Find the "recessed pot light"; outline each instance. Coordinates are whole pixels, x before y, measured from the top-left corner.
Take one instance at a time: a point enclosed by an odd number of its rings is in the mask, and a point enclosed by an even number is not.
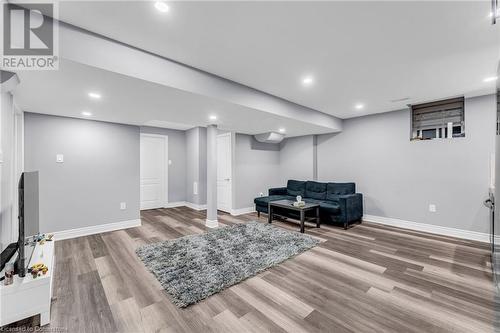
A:
[[[95,92],[89,92],[88,95],[90,98],[95,99],[100,99],[101,97],[101,95],[99,93]]]
[[[488,77],[483,80],[485,82],[490,82],[495,81],[499,78],[496,76],[491,76],[493,77]]]
[[[279,128],[279,132],[281,133],[285,133],[285,128]]]
[[[85,111],[81,112],[82,115],[86,117],[88,117],[92,116],[92,113],[88,111]]]
[[[161,1],[156,1],[154,7],[159,11],[164,13],[169,11],[170,8],[169,7],[165,2]]]
[[[364,104],[360,103],[358,103],[354,105],[355,109],[360,110],[364,108]]]
[[[211,120],[217,120],[217,116],[215,115],[210,115],[209,118]]]
[[[307,76],[302,79],[302,84],[305,86],[309,86],[313,84],[314,82],[314,78],[311,76]]]

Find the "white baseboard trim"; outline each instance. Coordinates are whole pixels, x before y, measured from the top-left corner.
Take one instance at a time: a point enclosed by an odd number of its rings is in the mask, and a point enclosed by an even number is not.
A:
[[[197,204],[189,202],[185,202],[184,204],[185,206],[195,210],[206,210],[207,208],[206,204],[202,205]]]
[[[206,219],[205,226],[209,228],[217,228],[218,226],[218,220],[212,220]]]
[[[230,213],[232,216],[236,216],[246,214],[256,212],[255,207],[247,207],[245,208],[235,209],[231,209]]]
[[[165,204],[164,208],[172,208],[186,206],[186,202],[184,201],[180,201],[176,202],[170,202]]]
[[[408,229],[425,232],[441,235],[477,241],[484,242],[490,242],[490,235],[486,233],[477,232],[453,228],[446,227],[415,222],[392,218],[370,215],[363,215],[363,221],[371,222]]]
[[[137,219],[133,220],[130,220],[111,223],[79,228],[60,231],[53,232],[55,241],[80,237],[95,234],[112,231],[141,226],[141,219]]]

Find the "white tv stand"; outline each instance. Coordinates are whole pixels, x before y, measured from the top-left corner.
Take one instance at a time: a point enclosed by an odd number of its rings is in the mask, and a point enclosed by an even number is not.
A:
[[[0,281],[0,327],[35,315],[40,314],[40,326],[44,326],[50,322],[50,311],[52,292],[52,284],[54,272],[54,241],[47,241],[42,245],[36,243],[28,268],[35,264],[42,263],[48,267],[48,272],[44,275],[34,278],[27,271],[24,279],[15,274],[13,284],[5,286],[4,281]]]

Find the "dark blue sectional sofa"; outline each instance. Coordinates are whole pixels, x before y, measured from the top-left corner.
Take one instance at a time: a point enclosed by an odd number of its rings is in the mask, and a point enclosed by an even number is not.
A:
[[[269,188],[269,196],[254,198],[257,213],[268,213],[268,202],[273,201],[287,199],[292,200],[296,200],[296,196],[301,195],[304,201],[319,203],[320,207],[320,217],[321,223],[342,224],[346,230],[350,223],[355,222],[361,222],[363,214],[363,205],[362,194],[355,192],[355,183],[327,183],[311,181],[288,180],[286,187],[274,188]],[[286,217],[297,218],[292,211],[276,211],[273,209],[274,214],[282,215]]]

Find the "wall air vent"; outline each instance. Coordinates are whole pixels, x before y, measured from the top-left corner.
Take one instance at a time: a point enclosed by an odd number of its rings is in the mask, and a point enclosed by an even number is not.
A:
[[[407,101],[411,98],[409,97],[403,97],[405,98],[394,99],[390,101],[393,103],[401,102],[406,101]]]
[[[273,132],[270,132],[266,133],[254,135],[254,137],[258,142],[265,143],[275,143],[273,144],[279,143],[284,139],[284,135],[282,134],[277,133]]]

